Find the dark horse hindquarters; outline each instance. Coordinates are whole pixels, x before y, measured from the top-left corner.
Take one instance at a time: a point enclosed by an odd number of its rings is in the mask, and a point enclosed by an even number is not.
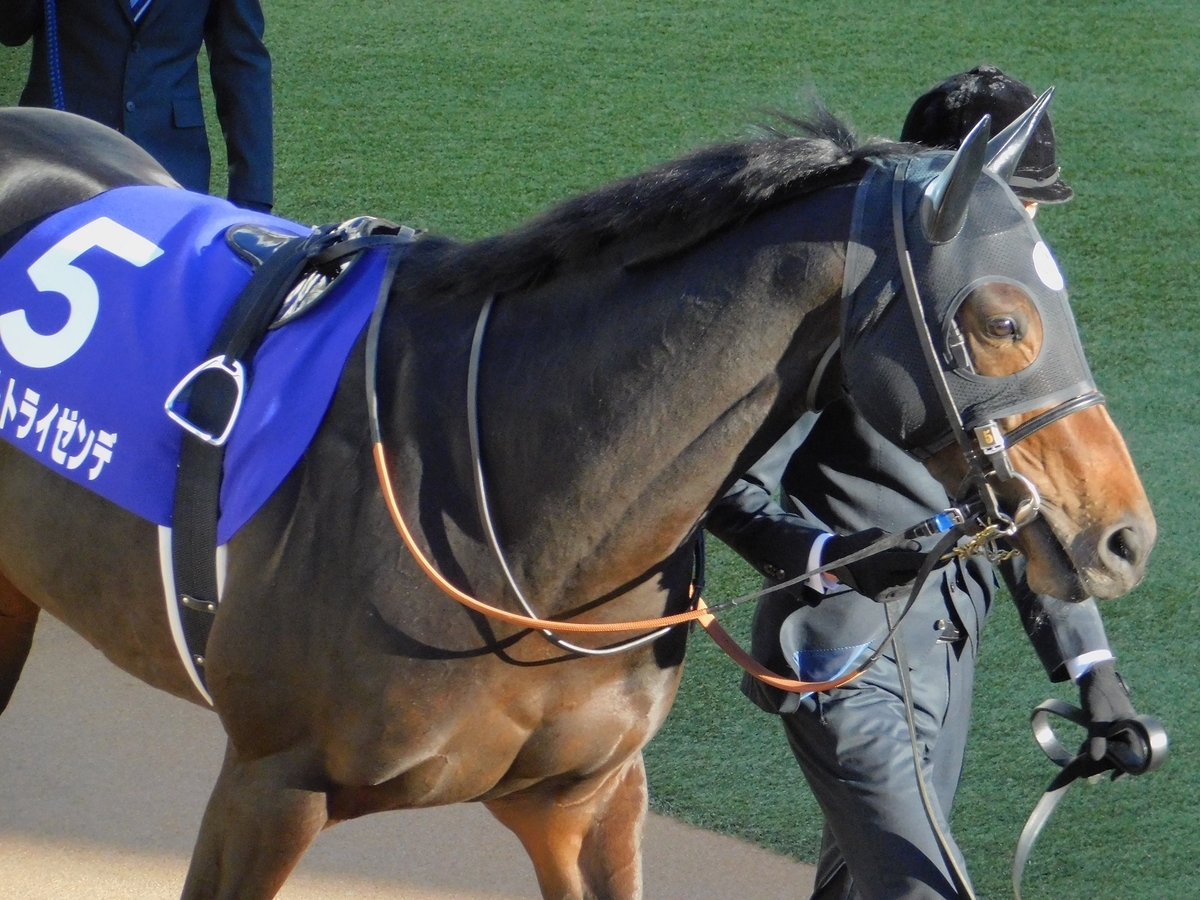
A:
[[[485,296],[499,295],[481,366],[481,436],[500,538],[515,574],[542,614],[610,622],[657,615],[687,603],[691,536],[710,501],[795,420],[817,361],[837,334],[838,302],[852,194],[870,152],[825,139],[777,139],[713,149],[568,203],[516,232],[467,246],[429,238],[400,272],[385,322],[380,364],[385,435],[406,515],[443,574],[475,595],[507,607],[500,575],[483,542],[473,499],[465,417],[467,356],[475,317]],[[681,671],[683,628],[649,647],[607,658],[569,658],[537,636],[483,620],[441,595],[412,562],[393,530],[372,475],[361,342],[349,361],[317,439],[264,509],[231,542],[225,595],[209,647],[209,683],[231,745],[202,826],[184,894],[185,898],[270,898],[322,825],[378,810],[482,799],[529,849],[545,897],[640,897],[639,841],[646,791],[639,750],[667,714]],[[25,615],[0,666],[15,681],[34,603],[66,621],[122,667],[161,688],[196,701],[167,632],[155,529],[0,444],[0,600]],[[2,198],[21,197],[20,210],[74,204],[88,191],[158,179],[153,167],[110,161],[121,140],[72,118],[0,110],[0,191],[0,222],[19,218]],[[46,173],[64,167],[75,173],[65,194]],[[58,139],[31,145],[24,137],[35,126]]]

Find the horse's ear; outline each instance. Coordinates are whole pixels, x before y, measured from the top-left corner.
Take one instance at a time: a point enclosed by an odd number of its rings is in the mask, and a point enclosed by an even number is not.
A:
[[[948,165],[927,187],[921,200],[920,217],[923,230],[928,240],[933,244],[945,243],[957,235],[965,221],[970,197],[982,172],[988,146],[987,139],[990,132],[990,115],[984,115],[963,141]]]
[[[1023,113],[992,139],[988,143],[985,168],[1001,180],[1007,183],[1014,173],[1030,139],[1040,123],[1053,96],[1054,88],[1050,87]]]

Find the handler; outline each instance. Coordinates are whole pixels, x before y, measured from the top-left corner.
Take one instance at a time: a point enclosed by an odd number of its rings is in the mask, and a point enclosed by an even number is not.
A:
[[[813,900],[912,900],[961,896],[920,799],[895,657],[888,651],[858,680],[825,694],[791,695],[746,677],[742,691],[765,711],[779,714],[788,742],[826,816]],[[895,533],[949,506],[947,494],[919,463],[875,432],[843,398],[807,415],[716,505],[707,527],[774,583],[786,580],[835,555],[824,540],[876,526]],[[909,666],[923,770],[938,826],[965,877],[965,863],[949,832],[948,819],[960,777],[969,723],[978,641],[998,586],[992,566],[979,556],[934,570],[897,633]],[[779,674],[809,680],[832,679],[866,658],[887,633],[885,607],[868,599],[876,593],[857,584],[860,593],[813,579],[794,594],[779,591],[761,600],[753,624],[753,656]],[[1071,604],[1029,591],[1019,561],[1002,567],[1026,630],[1051,681],[1075,680],[1090,722],[1088,752],[1098,760],[1105,754],[1105,724],[1136,715],[1117,671],[1094,600]],[[986,112],[991,114],[994,134],[1027,109],[1036,99],[1029,88],[992,67],[979,67],[939,84],[915,102],[904,124],[901,140],[954,148]],[[1039,203],[1063,203],[1073,196],[1056,166],[1054,133],[1049,120],[1043,118],[1009,183],[1033,215]]]
[[[263,41],[264,19],[258,0],[0,0],[0,43],[18,47],[33,38],[30,71],[19,105],[56,108],[88,117],[121,132],[145,149],[185,188],[202,194],[209,191],[211,161],[199,84],[198,59],[202,41],[206,47],[217,115],[228,153],[228,199],[243,207],[268,212],[273,204],[273,155],[271,61]]]

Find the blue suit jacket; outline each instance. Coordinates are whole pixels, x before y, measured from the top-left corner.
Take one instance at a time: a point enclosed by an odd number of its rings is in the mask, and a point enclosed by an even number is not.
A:
[[[210,158],[199,85],[198,56],[203,41],[207,49],[218,118],[225,138],[229,167],[229,199],[241,205],[268,209],[273,202],[271,59],[262,40],[264,22],[259,0],[153,0],[139,22],[134,23],[126,0],[57,0],[58,46],[66,110],[93,119],[126,134],[154,157],[188,190],[209,192]],[[29,76],[19,103],[26,106],[54,107],[43,0],[8,0],[0,5],[0,41],[15,47],[33,38],[33,51]]]

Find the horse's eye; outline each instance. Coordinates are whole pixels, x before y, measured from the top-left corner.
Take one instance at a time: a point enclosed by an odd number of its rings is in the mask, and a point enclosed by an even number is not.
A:
[[[987,320],[986,329],[989,335],[998,338],[1010,338],[1018,336],[1018,330],[1016,322],[1013,318],[1004,316],[999,316]]]

